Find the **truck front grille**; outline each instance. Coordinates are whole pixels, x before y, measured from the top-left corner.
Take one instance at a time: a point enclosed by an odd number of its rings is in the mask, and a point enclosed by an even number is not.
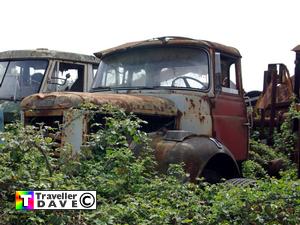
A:
[[[39,116],[37,117],[25,117],[24,120],[25,125],[34,125],[32,126],[47,128],[46,130],[45,128],[45,136],[48,136],[54,139],[55,142],[61,143],[61,128],[63,121],[63,116]]]

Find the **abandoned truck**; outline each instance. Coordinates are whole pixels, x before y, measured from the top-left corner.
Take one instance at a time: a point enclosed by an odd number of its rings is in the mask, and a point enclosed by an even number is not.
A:
[[[0,117],[1,121],[0,125],[2,130],[4,124],[12,121],[19,117],[20,105],[19,107],[20,102],[23,98],[32,94],[42,92],[65,91],[88,91],[100,60],[93,56],[64,52],[55,51],[46,49],[37,49],[35,50],[20,50],[0,52]]]
[[[109,104],[122,107],[129,112],[133,112],[148,123],[143,129],[154,137],[153,146],[160,170],[164,170],[172,163],[184,162],[186,172],[190,174],[190,178],[193,182],[198,176],[220,178],[232,178],[240,176],[239,164],[248,157],[248,133],[249,127],[242,85],[241,68],[241,55],[237,49],[212,42],[178,37],[164,37],[138,42],[129,43],[94,54],[101,59],[90,93],[57,92],[45,94],[36,94],[25,98],[21,104],[24,115],[25,124],[31,124],[37,122],[43,122],[48,125],[52,125],[56,120],[65,125],[61,139],[62,143],[68,142],[72,144],[75,151],[79,151],[89,127],[85,115],[68,109],[87,102],[98,105]]]

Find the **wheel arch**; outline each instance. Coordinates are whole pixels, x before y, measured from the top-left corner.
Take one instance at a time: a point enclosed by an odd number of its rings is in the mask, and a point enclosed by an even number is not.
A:
[[[198,177],[202,175],[204,170],[210,169],[220,173],[223,177],[228,179],[238,177],[240,176],[239,168],[233,156],[226,146],[221,143],[215,139],[207,136],[189,135],[182,140],[162,140],[158,143],[155,148],[156,156],[160,169],[163,173],[167,169],[169,164],[178,163],[185,163],[185,171],[190,174],[190,180],[195,181]]]
[[[239,168],[236,162],[230,155],[223,153],[217,153],[211,157],[204,166],[201,172],[200,176],[213,183],[218,179],[221,178],[230,179],[240,177],[240,173]],[[210,174],[211,176],[215,175],[210,172],[213,171],[216,173],[214,174],[221,177],[209,177]]]

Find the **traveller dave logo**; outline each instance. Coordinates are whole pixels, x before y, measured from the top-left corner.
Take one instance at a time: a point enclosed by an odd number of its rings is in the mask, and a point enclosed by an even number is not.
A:
[[[33,210],[34,208],[34,192],[32,191],[17,191],[16,194],[16,209],[19,210]]]
[[[58,209],[56,210],[67,209],[96,209],[96,191],[16,191],[16,210],[37,210],[39,209],[44,210],[48,209],[53,210]]]

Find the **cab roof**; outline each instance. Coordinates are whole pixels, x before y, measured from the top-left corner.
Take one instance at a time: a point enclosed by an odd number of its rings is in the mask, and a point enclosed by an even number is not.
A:
[[[15,59],[31,59],[36,58],[53,59],[57,59],[71,61],[82,62],[91,63],[95,63],[99,64],[100,60],[94,56],[67,52],[58,51],[54,50],[50,50],[42,48],[43,49],[27,50],[16,50],[0,52],[0,60]]]
[[[155,38],[147,40],[139,41],[135,42],[131,42],[112,48],[98,52],[97,52],[93,54],[99,58],[100,58],[106,55],[113,54],[111,53],[119,52],[134,48],[138,48],[163,45],[174,46],[178,45],[183,46],[201,46],[213,49],[217,51],[233,55],[239,57],[241,57],[239,51],[235,48],[214,42],[202,40],[198,40],[184,37],[180,37],[168,36],[167,37],[163,37]]]
[[[291,51],[300,52],[300,45],[298,45],[292,49],[293,50]]]

